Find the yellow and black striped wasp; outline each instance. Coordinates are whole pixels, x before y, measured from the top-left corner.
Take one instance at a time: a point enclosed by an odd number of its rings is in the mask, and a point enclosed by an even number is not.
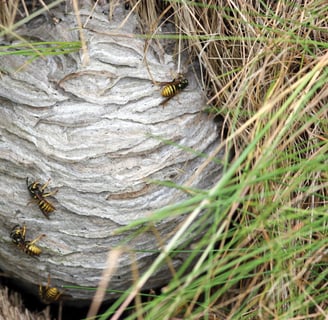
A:
[[[63,295],[64,291],[59,291],[59,289],[55,287],[51,287],[50,282],[50,273],[48,276],[48,281],[46,286],[42,286],[42,284],[39,285],[39,296],[43,303],[48,304],[53,303],[59,300],[62,295]]]
[[[50,179],[43,185],[42,185],[37,181],[35,181],[31,183],[29,183],[28,178],[26,178],[26,182],[28,190],[31,196],[37,203],[41,211],[47,219],[48,217],[49,219],[49,214],[53,212],[56,208],[55,207],[52,203],[45,199],[46,197],[54,195],[58,190],[53,191],[51,192],[45,193],[45,190],[48,185],[50,181]]]
[[[162,102],[159,104],[164,106],[172,97],[173,97],[179,92],[184,89],[188,86],[188,81],[184,76],[183,74],[179,73],[175,79],[172,80],[174,81],[168,82],[162,82],[161,81],[160,86],[164,86],[163,87],[161,91],[161,95],[167,98]]]
[[[24,224],[22,228],[20,225],[15,225],[12,229],[10,235],[11,238],[13,243],[17,245],[17,247],[18,247],[27,254],[33,256],[38,256],[40,255],[42,251],[39,247],[34,244],[46,235],[43,234],[31,241],[26,241],[25,239],[26,229],[26,225]]]

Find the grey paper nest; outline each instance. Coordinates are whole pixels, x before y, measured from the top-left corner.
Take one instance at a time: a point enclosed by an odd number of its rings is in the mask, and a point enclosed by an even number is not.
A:
[[[115,230],[137,219],[149,216],[158,209],[184,200],[191,196],[179,190],[151,183],[151,180],[171,181],[179,185],[185,185],[190,179],[190,186],[204,189],[212,187],[220,176],[220,167],[212,162],[198,175],[192,175],[205,160],[196,153],[210,154],[219,143],[217,125],[201,112],[204,105],[204,98],[191,71],[186,74],[190,85],[167,103],[165,107],[159,106],[163,99],[160,94],[160,88],[152,83],[151,75],[156,81],[171,81],[174,68],[171,57],[152,46],[145,53],[145,41],[130,36],[136,32],[137,23],[133,14],[120,30],[121,17],[108,21],[107,15],[94,13],[84,30],[89,58],[89,64],[82,65],[83,53],[48,57],[27,64],[24,56],[1,56],[0,63],[2,72],[0,90],[0,127],[1,139],[0,148],[1,200],[0,222],[1,245],[0,249],[1,263],[0,268],[22,281],[28,283],[35,292],[40,281],[45,282],[50,272],[53,284],[58,287],[66,285],[97,287],[109,250],[121,242],[123,235],[112,235]],[[73,14],[67,16],[57,25],[32,23],[19,31],[21,35],[41,41],[51,41],[64,39],[70,41],[79,39]],[[44,182],[51,178],[49,189],[59,189],[53,201],[57,209],[49,219],[45,218],[35,203],[31,203],[25,181],[27,177]],[[27,227],[26,239],[30,240],[43,233],[47,235],[37,244],[44,251],[39,258],[31,257],[16,248],[8,236],[13,225],[24,223]],[[135,255],[140,274],[146,269],[157,255],[148,251],[159,249],[154,234],[150,232],[139,236],[130,243],[130,249],[146,251]],[[110,284],[110,290],[125,290],[131,283],[131,254],[121,255],[116,273]],[[164,266],[147,284],[148,288],[157,287],[166,283],[170,277],[168,267]],[[164,221],[156,226],[162,236],[169,234],[183,217],[176,217]],[[94,291],[73,289],[65,291],[76,301],[92,298]],[[173,260],[173,266],[178,267],[186,257],[177,255]],[[86,21],[90,11],[81,10],[82,24]],[[186,151],[185,146],[197,152]]]

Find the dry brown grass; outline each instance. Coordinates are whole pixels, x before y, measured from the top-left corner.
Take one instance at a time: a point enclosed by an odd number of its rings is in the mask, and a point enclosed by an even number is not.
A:
[[[8,287],[0,287],[0,320],[52,320],[49,312],[49,308],[45,308],[42,312],[36,313],[31,312],[23,306],[23,302],[21,297],[19,293],[13,292],[9,293]]]
[[[155,38],[162,26],[169,22],[175,26],[175,35],[166,34],[166,37],[176,39],[176,35],[182,34],[184,41],[176,56],[187,50],[191,60],[199,62],[201,69],[200,81],[207,94],[209,107],[212,112],[222,115],[225,119],[228,135],[238,156],[265,125],[271,120],[271,128],[263,138],[250,164],[259,161],[262,151],[270,146],[284,127],[285,137],[279,141],[277,148],[288,153],[299,153],[300,143],[314,144],[312,150],[301,156],[308,157],[316,153],[319,141],[327,141],[327,121],[319,121],[327,118],[327,109],[322,107],[327,104],[327,84],[323,84],[316,93],[308,98],[305,97],[316,80],[322,79],[322,73],[327,66],[327,47],[323,44],[328,42],[326,1],[320,0],[307,1],[305,5],[300,1],[281,1],[264,3],[237,1],[208,1],[204,3],[181,1],[161,1],[155,6],[153,1],[134,1],[132,6],[146,26],[145,31]],[[308,105],[301,110],[300,120],[288,124],[288,118],[273,117],[289,97],[315,67],[318,72],[308,86],[302,89],[297,97],[286,109],[285,114],[291,115],[299,108],[298,99],[305,99]],[[314,115],[318,117],[310,122],[308,118]]]

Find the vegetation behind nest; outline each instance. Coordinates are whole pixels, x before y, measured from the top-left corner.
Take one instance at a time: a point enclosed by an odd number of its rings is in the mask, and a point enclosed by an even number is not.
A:
[[[223,116],[226,134],[221,148],[234,151],[234,159],[225,158],[225,176],[210,190],[195,191],[195,201],[164,209],[152,217],[154,221],[170,214],[189,213],[180,233],[169,241],[146,275],[137,276],[134,286],[122,295],[101,318],[106,319],[112,314],[116,318],[134,297],[134,310],[128,319],[326,319],[328,306],[327,275],[327,227],[328,173],[327,169],[328,111],[327,100],[328,58],[327,6],[325,0],[297,1],[274,1],[246,3],[242,1],[211,1],[203,2],[181,1],[128,1],[133,11],[138,14],[145,27],[144,31],[153,42],[160,33],[161,27],[169,22],[175,26],[176,32],[164,35],[168,40],[181,38],[176,55],[187,52],[192,60],[197,60],[201,68],[200,82],[209,100],[204,108],[210,114]],[[173,279],[159,294],[150,294],[140,299],[140,286],[161,263],[170,263],[170,257],[180,250],[177,245],[187,232],[200,232],[201,240],[194,244],[194,250],[181,269],[172,271]],[[207,211],[200,220],[195,219],[202,210]],[[207,221],[212,222],[207,230],[202,227]],[[197,263],[191,268],[191,262],[197,258]]]

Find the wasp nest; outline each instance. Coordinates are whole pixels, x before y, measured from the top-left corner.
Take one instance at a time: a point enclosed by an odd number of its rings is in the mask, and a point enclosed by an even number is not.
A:
[[[198,153],[210,154],[219,143],[217,125],[201,112],[204,105],[204,99],[191,70],[184,75],[190,84],[164,105],[159,86],[154,81],[172,81],[175,71],[171,56],[153,46],[146,46],[145,40],[135,37],[137,23],[133,13],[122,25],[124,9],[119,7],[110,22],[104,13],[93,12],[90,20],[90,11],[82,8],[80,13],[87,50],[65,55],[50,55],[27,63],[26,57],[16,55],[0,57],[1,80],[0,91],[0,131],[1,135],[0,154],[1,190],[0,231],[2,244],[0,248],[1,268],[12,276],[28,284],[37,292],[39,282],[45,283],[49,273],[55,287],[68,286],[97,287],[109,250],[122,242],[123,236],[114,234],[115,230],[136,220],[151,215],[155,210],[185,200],[189,195],[179,190],[154,183],[154,179],[199,188],[209,188],[219,179],[220,167],[212,162],[200,174],[192,175],[205,160]],[[139,236],[130,243],[130,249],[138,251],[133,260],[129,252],[120,256],[117,270],[110,284],[110,290],[125,290],[132,282],[131,264],[137,265],[139,273],[143,272],[155,258],[159,245],[153,234],[149,232]],[[74,14],[67,14],[57,25],[37,18],[20,30],[19,34],[34,41],[78,41],[80,37]],[[47,220],[38,207],[39,199],[32,201],[26,185],[27,176],[31,184],[35,179],[40,182],[40,187],[51,178],[46,188],[40,192],[58,191],[54,198],[44,198],[57,208]],[[33,244],[43,249],[39,258],[24,254],[24,245],[16,247],[8,235],[16,224],[26,225],[25,241],[41,238]],[[164,266],[147,284],[148,288],[158,287],[168,281],[171,272]],[[164,220],[155,227],[163,238],[172,231],[181,217]],[[94,291],[72,289],[65,292],[76,301],[91,299]],[[186,257],[177,255],[173,260],[173,266],[178,267]],[[17,226],[12,235],[20,240]]]

